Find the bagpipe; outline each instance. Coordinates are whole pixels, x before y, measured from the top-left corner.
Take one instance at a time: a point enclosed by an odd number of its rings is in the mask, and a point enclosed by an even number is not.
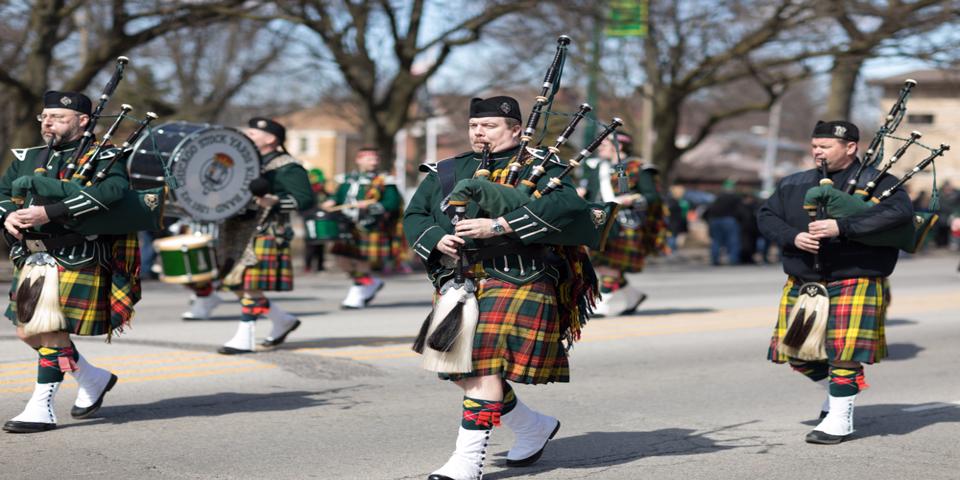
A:
[[[556,53],[545,75],[541,90],[534,103],[521,134],[517,153],[508,165],[503,184],[491,180],[490,146],[485,146],[480,163],[473,178],[458,181],[445,200],[445,209],[453,209],[451,220],[454,224],[466,216],[468,203],[475,203],[489,218],[496,218],[536,201],[543,201],[553,192],[564,189],[564,178],[597,149],[603,140],[623,124],[616,117],[584,148],[564,165],[564,169],[540,186],[551,162],[562,165],[559,156],[560,149],[572,135],[576,127],[592,108],[587,104],[581,104],[552,145],[531,147],[541,118],[553,114],[550,109],[559,86],[570,38],[561,35],[557,41]],[[423,367],[427,370],[450,373],[463,373],[472,371],[472,344],[479,313],[476,297],[477,288],[472,279],[466,277],[467,254],[461,249],[453,277],[442,285],[433,309],[423,323],[413,346],[413,350],[423,354]],[[570,220],[577,228],[567,229],[563,234],[551,233],[541,238],[539,243],[577,250],[563,254],[572,278],[558,286],[558,301],[566,307],[561,309],[561,328],[570,342],[578,336],[593,300],[596,280],[591,269],[583,268],[584,246],[598,250],[603,248],[619,207],[617,203],[591,204],[577,198],[585,203]],[[522,171],[529,167],[528,177],[520,181]]]
[[[32,176],[21,177],[13,181],[11,198],[15,203],[22,205],[28,191],[46,203],[56,202],[77,194],[104,181],[116,164],[126,165],[126,160],[134,151],[134,146],[148,128],[149,124],[159,117],[153,112],[147,112],[142,120],[136,120],[137,126],[118,148],[110,142],[122,122],[129,117],[132,107],[125,103],[99,142],[95,142],[95,129],[99,120],[104,117],[103,111],[123,76],[125,66],[129,63],[129,58],[120,56],[117,60],[115,71],[104,88],[77,147],[67,165],[62,179],[48,177],[46,169],[37,168]],[[84,235],[120,235],[145,230],[160,230],[166,198],[166,186],[140,190],[126,189],[121,198],[109,205],[107,209],[65,223],[69,230]],[[51,139],[48,149],[53,147]]]
[[[907,79],[896,101],[886,116],[884,124],[879,128],[864,155],[863,160],[856,172],[842,189],[835,188],[832,184],[821,184],[808,190],[805,196],[804,208],[811,212],[821,205],[825,210],[826,218],[843,218],[864,212],[888,198],[919,172],[933,165],[933,183],[930,210],[914,212],[913,221],[885,231],[862,236],[850,237],[853,241],[872,246],[894,247],[912,253],[916,252],[922,245],[927,234],[938,220],[939,196],[936,184],[936,170],[934,161],[951,147],[942,143],[938,148],[920,144],[921,132],[913,131],[908,138],[894,137],[894,132],[899,125],[906,112],[906,103],[912,88],[918,84],[915,80]],[[878,193],[877,189],[881,180],[904,155],[909,148],[915,145],[927,150],[929,154],[896,181],[894,185]],[[876,169],[883,161],[883,141],[887,138],[903,142],[895,152],[871,180],[861,189],[857,188],[863,173],[869,167]]]

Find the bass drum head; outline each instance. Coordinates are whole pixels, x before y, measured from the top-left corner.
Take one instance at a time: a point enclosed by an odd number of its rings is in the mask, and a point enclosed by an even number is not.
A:
[[[244,210],[250,201],[249,183],[260,174],[260,160],[258,151],[252,141],[239,131],[233,128],[178,122],[157,127],[154,135],[146,137],[138,144],[136,152],[144,151],[155,168],[157,157],[163,158],[178,187],[171,191],[172,204],[186,216],[194,220],[210,222],[222,221]],[[142,161],[136,167],[142,171],[144,179],[156,181],[156,177],[151,178]],[[131,164],[131,175],[142,172],[133,172],[133,158]],[[162,166],[159,178],[163,182]]]
[[[143,135],[134,146],[134,150],[127,163],[131,188],[139,190],[160,187],[164,185],[164,165],[170,165],[171,156],[176,148],[188,135],[211,126],[206,124],[195,124],[183,122],[176,122],[163,124],[150,130],[148,134]]]

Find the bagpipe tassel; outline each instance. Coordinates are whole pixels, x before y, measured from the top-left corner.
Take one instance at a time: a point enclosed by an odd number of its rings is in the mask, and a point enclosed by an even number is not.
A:
[[[779,344],[786,356],[803,360],[823,360],[827,358],[825,346],[826,332],[829,315],[830,299],[825,287],[817,283],[809,283],[801,286],[799,295],[791,311],[787,321],[788,329]]]
[[[458,285],[454,285],[441,295],[430,318],[430,324],[425,334],[426,346],[423,351],[423,368],[430,371],[449,373],[466,373],[472,371],[472,347],[479,316],[478,303],[471,284],[469,283]]]
[[[421,354],[423,353],[426,339],[429,329],[433,315],[432,309],[423,322],[419,331],[418,335],[415,340],[413,344],[412,348],[416,353]]]
[[[63,330],[67,326],[60,304],[58,269],[56,264],[43,263],[38,265],[33,265],[30,269],[26,279],[18,290],[16,299],[17,303],[18,322],[23,326],[25,335],[33,335]]]

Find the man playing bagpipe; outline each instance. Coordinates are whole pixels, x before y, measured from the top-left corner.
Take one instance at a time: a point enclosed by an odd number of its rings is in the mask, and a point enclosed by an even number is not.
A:
[[[530,193],[520,193],[521,187],[511,188],[509,163],[518,155],[521,114],[516,99],[500,96],[485,99],[475,98],[470,103],[469,137],[473,151],[421,168],[427,174],[408,205],[404,218],[404,229],[412,249],[424,263],[437,293],[433,313],[424,323],[413,349],[424,353],[424,367],[457,384],[464,392],[461,424],[453,457],[429,479],[472,479],[481,476],[490,430],[501,422],[515,433],[515,442],[507,455],[507,466],[525,466],[536,462],[561,425],[556,418],[534,411],[520,401],[509,383],[538,384],[570,381],[565,343],[577,338],[587,311],[596,297],[596,280],[584,249],[572,240],[578,233],[601,228],[608,213],[592,209],[577,194],[569,178],[560,182],[558,172],[564,169],[558,160],[546,160],[544,181],[528,181],[526,187],[544,188],[548,176],[553,175],[554,189],[530,201]],[[528,199],[520,208],[505,207],[507,195],[500,196],[477,189],[471,202],[463,200],[461,187],[469,182]],[[446,341],[437,338],[451,319],[456,318],[452,334]],[[453,352],[467,352],[461,358],[445,352],[444,345],[455,345]],[[526,161],[520,175],[525,176],[533,162]]]
[[[780,181],[775,192],[760,209],[757,222],[764,236],[782,245],[783,268],[789,278],[783,288],[778,319],[767,357],[775,363],[790,362],[791,368],[828,388],[828,397],[822,406],[821,422],[805,437],[808,443],[837,444],[853,433],[853,413],[855,397],[866,385],[862,363],[873,364],[887,356],[884,320],[891,297],[887,278],[895,269],[899,249],[889,246],[870,246],[867,237],[884,233],[910,224],[914,212],[907,193],[896,187],[888,198],[860,212],[835,219],[820,201],[810,203],[811,194],[826,189],[829,198],[852,197],[838,190],[856,176],[860,163],[858,155],[859,128],[846,121],[818,122],[812,134],[811,149],[817,168],[791,175]],[[896,185],[896,178],[866,167],[864,179],[872,179],[884,191]],[[815,210],[817,219],[810,221]],[[864,180],[855,184],[862,188]]]
[[[396,237],[403,234],[398,229],[402,206],[402,198],[391,176],[379,171],[380,158],[376,149],[368,147],[358,151],[355,158],[357,170],[342,177],[333,198],[323,204],[324,210],[340,212],[340,220],[351,224],[351,240],[335,242],[330,252],[335,255],[339,268],[348,273],[354,282],[341,304],[344,309],[361,309],[371,302],[384,284],[383,280],[373,276],[372,272],[394,262]]]
[[[597,157],[586,160],[582,165],[579,193],[587,200],[593,202],[615,202],[621,205],[614,228],[603,251],[592,251],[591,259],[600,277],[602,298],[593,313],[599,316],[632,313],[648,296],[627,285],[625,274],[642,272],[647,256],[667,251],[668,232],[664,205],[656,184],[657,168],[651,164],[644,164],[642,160],[632,155],[632,137],[623,133],[616,133],[616,144],[609,137],[600,146]],[[621,172],[626,179],[626,191],[619,191]],[[618,168],[620,161],[624,166]]]
[[[140,262],[136,234],[116,235],[84,235],[72,230],[75,226],[111,209],[130,187],[123,162],[108,162],[119,150],[104,144],[79,153],[84,132],[93,120],[91,99],[80,93],[49,91],[44,94],[42,113],[37,117],[46,146],[14,150],[15,158],[0,180],[0,211],[15,270],[6,315],[17,327],[17,335],[39,354],[37,382],[32,396],[23,412],[4,424],[4,431],[19,433],[33,433],[57,428],[53,400],[67,371],[78,381],[78,394],[70,413],[73,418],[87,418],[100,410],[105,394],[117,383],[117,376],[93,365],[79,354],[69,335],[94,336],[107,335],[108,342],[113,332],[120,332],[131,321],[134,305],[140,298],[139,270]],[[105,176],[96,184],[79,183],[67,188],[62,185],[73,180],[72,170],[91,162],[92,172],[102,171]],[[70,193],[60,198],[51,197],[49,190],[38,191],[40,184]],[[124,222],[127,218],[111,218],[111,222]]]
[[[251,190],[260,209],[256,234],[250,239],[227,239],[231,241],[247,241],[246,250],[222,283],[241,296],[241,320],[234,336],[219,349],[218,353],[230,355],[254,352],[255,321],[261,316],[266,316],[272,320],[271,332],[260,344],[268,348],[284,343],[287,335],[300,326],[300,320],[273,303],[264,295],[263,291],[289,291],[293,289],[293,274],[290,244],[293,238],[290,215],[294,211],[306,211],[315,205],[315,196],[311,188],[307,172],[299,162],[287,153],[283,145],[286,131],[282,125],[270,119],[255,116],[244,133],[254,142],[261,155],[261,177],[251,182]]]

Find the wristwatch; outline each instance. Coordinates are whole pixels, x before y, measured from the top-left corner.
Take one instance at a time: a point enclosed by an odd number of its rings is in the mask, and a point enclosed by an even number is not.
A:
[[[493,224],[492,222],[491,231],[496,235],[502,235],[506,232],[504,227],[495,219],[492,219]]]

